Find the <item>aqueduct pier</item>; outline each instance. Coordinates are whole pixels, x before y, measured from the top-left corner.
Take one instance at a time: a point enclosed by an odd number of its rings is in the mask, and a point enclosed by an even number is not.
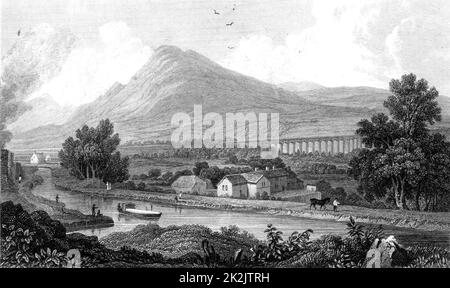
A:
[[[319,153],[338,154],[340,153],[347,154],[351,152],[356,149],[364,148],[364,144],[362,142],[360,137],[355,135],[348,136],[335,136],[323,137],[301,138],[284,139],[280,139],[279,150],[279,154],[289,154],[291,155],[299,153]]]

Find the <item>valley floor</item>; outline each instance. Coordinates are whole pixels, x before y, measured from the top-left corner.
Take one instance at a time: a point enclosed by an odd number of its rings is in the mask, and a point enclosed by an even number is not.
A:
[[[341,205],[338,212],[333,212],[331,206],[323,210],[318,210],[310,209],[309,204],[296,202],[265,200],[254,200],[212,197],[193,195],[183,195],[181,200],[175,202],[175,194],[130,190],[114,189],[106,192],[106,189],[92,188],[84,188],[81,181],[59,175],[59,173],[54,173],[53,181],[57,188],[74,192],[87,194],[94,196],[127,200],[134,200],[173,205],[185,206],[199,208],[227,210],[260,213],[266,214],[327,220],[343,221],[347,222],[351,216],[358,222],[363,223],[388,225],[405,228],[411,228],[432,231],[450,232],[450,213],[446,212],[435,213],[431,212],[407,211],[380,209],[373,209],[362,207]]]

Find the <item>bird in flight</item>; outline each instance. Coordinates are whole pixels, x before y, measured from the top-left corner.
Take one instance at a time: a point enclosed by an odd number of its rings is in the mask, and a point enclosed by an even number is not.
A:
[[[229,23],[226,23],[226,26],[231,26],[235,23],[233,22]]]
[[[214,9],[213,12],[214,10],[214,14],[219,15],[221,14]]]
[[[234,47],[232,46],[228,46],[228,49],[234,49]]]
[[[17,33],[18,36],[20,36],[21,32],[20,28]]]

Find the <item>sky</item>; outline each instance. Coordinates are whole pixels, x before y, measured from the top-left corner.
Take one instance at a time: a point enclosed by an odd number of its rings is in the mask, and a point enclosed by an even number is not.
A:
[[[61,33],[69,33],[77,39],[76,45],[72,47],[57,73],[46,80],[44,85],[30,97],[50,95],[61,105],[80,105],[91,101],[117,81],[125,84],[129,79],[151,56],[153,50],[161,45],[175,45],[183,49],[192,49],[228,68],[271,83],[310,81],[327,86],[369,86],[387,88],[389,80],[411,72],[426,79],[444,95],[450,95],[450,3],[446,0],[417,1],[413,0],[257,0],[240,1],[222,0],[218,1],[150,0],[2,0],[1,31],[1,54],[5,55],[18,39],[17,31],[32,31],[46,41]],[[26,53],[38,53],[33,48]]]

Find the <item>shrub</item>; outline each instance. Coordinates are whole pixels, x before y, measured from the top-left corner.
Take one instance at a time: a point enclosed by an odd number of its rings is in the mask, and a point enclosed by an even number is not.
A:
[[[139,176],[139,180],[145,180],[149,177],[145,174],[140,174]]]
[[[148,177],[152,179],[156,179],[157,178],[160,176],[161,176],[161,170],[157,168],[155,168],[151,169],[148,173]]]
[[[136,186],[137,190],[139,190],[144,191],[146,187],[146,186],[144,182],[140,182],[137,186],[137,188]]]

